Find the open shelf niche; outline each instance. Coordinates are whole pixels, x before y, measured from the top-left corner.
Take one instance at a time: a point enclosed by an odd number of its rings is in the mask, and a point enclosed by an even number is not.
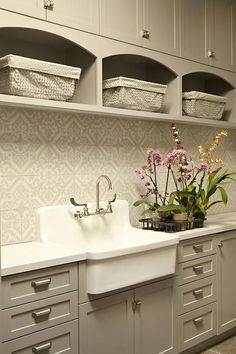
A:
[[[80,81],[76,88],[76,90],[71,102],[83,104],[89,104],[94,105],[97,103],[96,76],[96,58],[92,53],[63,37],[48,32],[26,28],[9,27],[0,29],[1,46],[0,47],[0,57],[10,54],[18,55],[35,59],[47,61],[81,68],[82,69]]]
[[[166,85],[168,86],[166,94],[164,100],[164,104],[162,109],[162,113],[169,114],[178,114],[178,90],[177,75],[174,71],[162,64],[150,58],[142,56],[131,54],[119,54],[103,58],[103,80],[115,77],[122,76]],[[144,115],[146,113],[143,111]],[[159,113],[154,113],[157,115]]]
[[[224,112],[222,117],[219,123],[222,121],[230,123],[236,125],[236,122],[234,117],[235,111],[234,103],[235,101],[235,90],[233,86],[228,82],[224,79],[214,74],[205,72],[195,72],[186,74],[182,78],[182,92],[194,91],[198,91],[203,92],[210,94],[227,97],[228,98]],[[202,118],[194,118],[197,119],[202,120]],[[186,118],[191,120],[191,117]]]

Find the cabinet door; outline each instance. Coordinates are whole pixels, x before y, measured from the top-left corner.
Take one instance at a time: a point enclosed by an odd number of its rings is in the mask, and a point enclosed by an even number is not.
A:
[[[222,333],[236,326],[236,285],[235,278],[236,260],[235,256],[236,252],[236,231],[231,231],[226,233],[222,233],[218,238],[217,266],[218,290],[218,333]]]
[[[167,53],[178,55],[179,53],[179,0],[143,0],[143,29],[148,30],[150,34],[149,38],[144,41],[144,45],[145,47],[160,51]]]
[[[113,38],[130,43],[142,45],[143,41],[140,32],[142,28],[142,0],[100,0],[100,34],[107,37]]]
[[[213,52],[213,56],[210,61],[211,65],[219,67],[224,69],[233,70],[234,66],[234,8],[234,0],[214,0],[212,4],[212,10],[209,16],[213,15],[211,29],[210,46],[209,50]]]
[[[98,33],[99,25],[99,19],[98,0],[67,0],[69,1],[61,0],[54,0],[54,5],[52,10],[47,10],[47,20],[56,23],[66,26],[94,33]]]
[[[181,56],[185,58],[204,63],[209,63],[209,60],[207,56],[206,49],[208,45],[208,39],[207,37],[209,32],[208,29],[209,24],[206,17],[207,8],[208,4],[207,0],[181,0]]]
[[[176,348],[175,341],[176,319],[174,306],[173,287],[173,279],[169,279],[135,289],[135,300],[138,305],[136,307],[134,312],[135,316],[135,353],[140,354],[176,353]]]
[[[43,0],[26,0],[22,1],[16,0],[0,0],[0,8],[23,14],[25,14],[34,17],[45,19],[45,12]]]
[[[132,301],[133,291],[128,291],[115,295],[106,297],[102,299],[96,300],[89,303],[85,303],[79,306],[79,321],[80,353],[87,354],[128,354],[133,353],[133,324]]]

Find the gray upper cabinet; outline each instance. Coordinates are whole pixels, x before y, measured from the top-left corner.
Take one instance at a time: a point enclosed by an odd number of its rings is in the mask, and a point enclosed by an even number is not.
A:
[[[45,17],[45,10],[43,4],[43,0],[26,0],[22,1],[16,0],[0,0],[0,8],[19,13],[35,17],[44,19]]]
[[[143,32],[140,33],[144,36],[144,46],[148,48],[160,51],[171,54],[178,55],[180,51],[179,48],[179,0],[143,0]],[[145,31],[147,31],[147,34],[145,39]]]
[[[46,17],[48,21],[74,28],[79,29],[90,32],[97,33],[99,32],[99,13],[98,0],[71,0],[67,1],[63,0],[54,0],[54,5],[52,10],[47,10]]]
[[[234,33],[234,0],[197,0],[181,0],[181,56],[188,59],[228,70],[234,70],[234,45],[233,41]]]
[[[179,53],[179,0],[122,0],[118,1],[114,0],[100,0],[100,34],[104,36],[117,39],[125,42],[168,53],[178,55]]]
[[[181,0],[181,56],[185,58],[208,64],[208,59],[206,55],[206,7],[207,5],[206,0]]]
[[[0,0],[0,8],[3,9],[34,17],[45,20],[65,26],[90,32],[97,33],[99,32],[99,11],[98,0],[70,0],[66,1],[62,0],[26,0],[22,1],[16,0]]]
[[[219,235],[216,240],[218,245],[217,258],[218,298],[218,334],[222,333],[236,326],[236,294],[235,271],[235,265],[236,243],[236,230],[220,234]]]
[[[138,45],[142,45],[142,38],[140,32],[142,28],[142,0],[104,0],[100,0],[100,34],[107,37]]]

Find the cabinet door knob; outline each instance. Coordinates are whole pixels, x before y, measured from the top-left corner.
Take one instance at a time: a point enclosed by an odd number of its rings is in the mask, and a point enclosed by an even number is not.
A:
[[[150,37],[150,31],[143,29],[141,32],[141,37],[147,39],[151,38]]]
[[[52,11],[54,8],[54,4],[53,0],[44,0],[44,9]]]
[[[211,58],[215,58],[215,52],[210,50],[208,50],[208,57]]]
[[[218,244],[218,247],[221,248],[223,247],[223,242],[221,240]]]
[[[141,300],[135,300],[132,302],[132,306],[133,310],[134,311],[141,306]]]

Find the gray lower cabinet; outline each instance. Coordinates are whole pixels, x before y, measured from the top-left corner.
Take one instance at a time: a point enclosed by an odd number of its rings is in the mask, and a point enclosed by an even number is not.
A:
[[[39,353],[44,354],[48,353],[53,354],[63,353],[70,354],[78,354],[78,320],[74,320],[64,324],[49,328],[49,329],[37,332],[33,334],[26,336],[4,343],[1,353],[8,354],[26,354]]]
[[[217,269],[218,291],[218,334],[222,333],[236,326],[236,291],[235,272],[236,238],[236,232],[234,229],[233,231],[225,232],[218,235],[216,241],[218,246],[217,255]]]
[[[174,332],[175,326],[175,317],[173,305],[173,279],[167,279],[132,290],[109,296],[80,305],[79,310],[80,353],[81,354],[134,354],[147,354],[176,353]]]
[[[173,289],[173,279],[169,279],[162,281],[135,289],[134,312],[134,319],[135,329],[134,333],[135,343],[135,353],[139,354],[176,353],[176,333],[175,329],[176,327],[175,318],[176,318],[173,298],[174,300]]]

